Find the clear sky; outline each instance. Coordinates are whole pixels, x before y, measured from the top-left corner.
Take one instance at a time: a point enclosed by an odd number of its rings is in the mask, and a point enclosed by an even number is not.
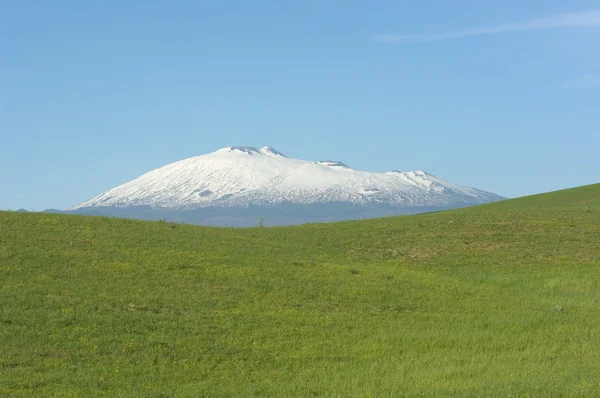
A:
[[[373,171],[422,169],[447,180],[511,197],[600,182],[600,4],[596,1],[563,0],[499,1],[451,0],[394,1],[315,0],[297,1],[150,1],[0,0],[0,209],[65,208],[168,163],[234,145],[271,146],[289,156],[309,160],[338,159],[355,168]]]

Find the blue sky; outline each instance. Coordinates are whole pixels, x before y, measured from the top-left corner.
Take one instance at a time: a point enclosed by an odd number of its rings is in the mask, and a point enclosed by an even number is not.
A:
[[[600,6],[597,1],[429,1],[409,2],[389,1],[113,1],[3,1],[0,14],[0,209],[66,208],[167,163],[233,145],[272,146],[291,157],[314,160],[338,159],[356,168],[372,171],[423,169],[446,180],[512,197],[600,182]]]

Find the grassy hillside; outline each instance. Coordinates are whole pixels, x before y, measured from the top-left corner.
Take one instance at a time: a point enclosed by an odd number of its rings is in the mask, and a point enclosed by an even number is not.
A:
[[[218,229],[154,222],[48,214],[0,213],[0,396],[338,396],[600,396],[600,184],[455,211],[406,217],[282,228]]]

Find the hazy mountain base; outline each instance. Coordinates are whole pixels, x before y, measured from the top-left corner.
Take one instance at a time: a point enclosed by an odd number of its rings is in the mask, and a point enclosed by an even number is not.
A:
[[[155,208],[147,206],[125,207],[89,207],[71,211],[47,210],[48,212],[129,218],[144,220],[161,220],[173,222],[207,226],[232,227],[251,227],[259,225],[268,226],[286,226],[320,222],[329,222],[377,218],[398,215],[409,215],[439,211],[462,207],[467,207],[463,204],[453,206],[435,207],[427,206],[397,207],[385,205],[371,207],[345,203],[321,203],[308,205],[290,204],[284,204],[272,206],[226,207],[218,207],[191,209],[179,209]]]

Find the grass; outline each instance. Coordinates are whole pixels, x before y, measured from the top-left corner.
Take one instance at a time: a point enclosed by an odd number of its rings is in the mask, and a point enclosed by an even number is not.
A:
[[[600,396],[600,184],[596,185],[448,212],[362,221],[278,228],[222,229],[156,222],[49,214],[0,213],[0,396],[42,397],[143,396],[322,396],[331,397],[370,396]]]

